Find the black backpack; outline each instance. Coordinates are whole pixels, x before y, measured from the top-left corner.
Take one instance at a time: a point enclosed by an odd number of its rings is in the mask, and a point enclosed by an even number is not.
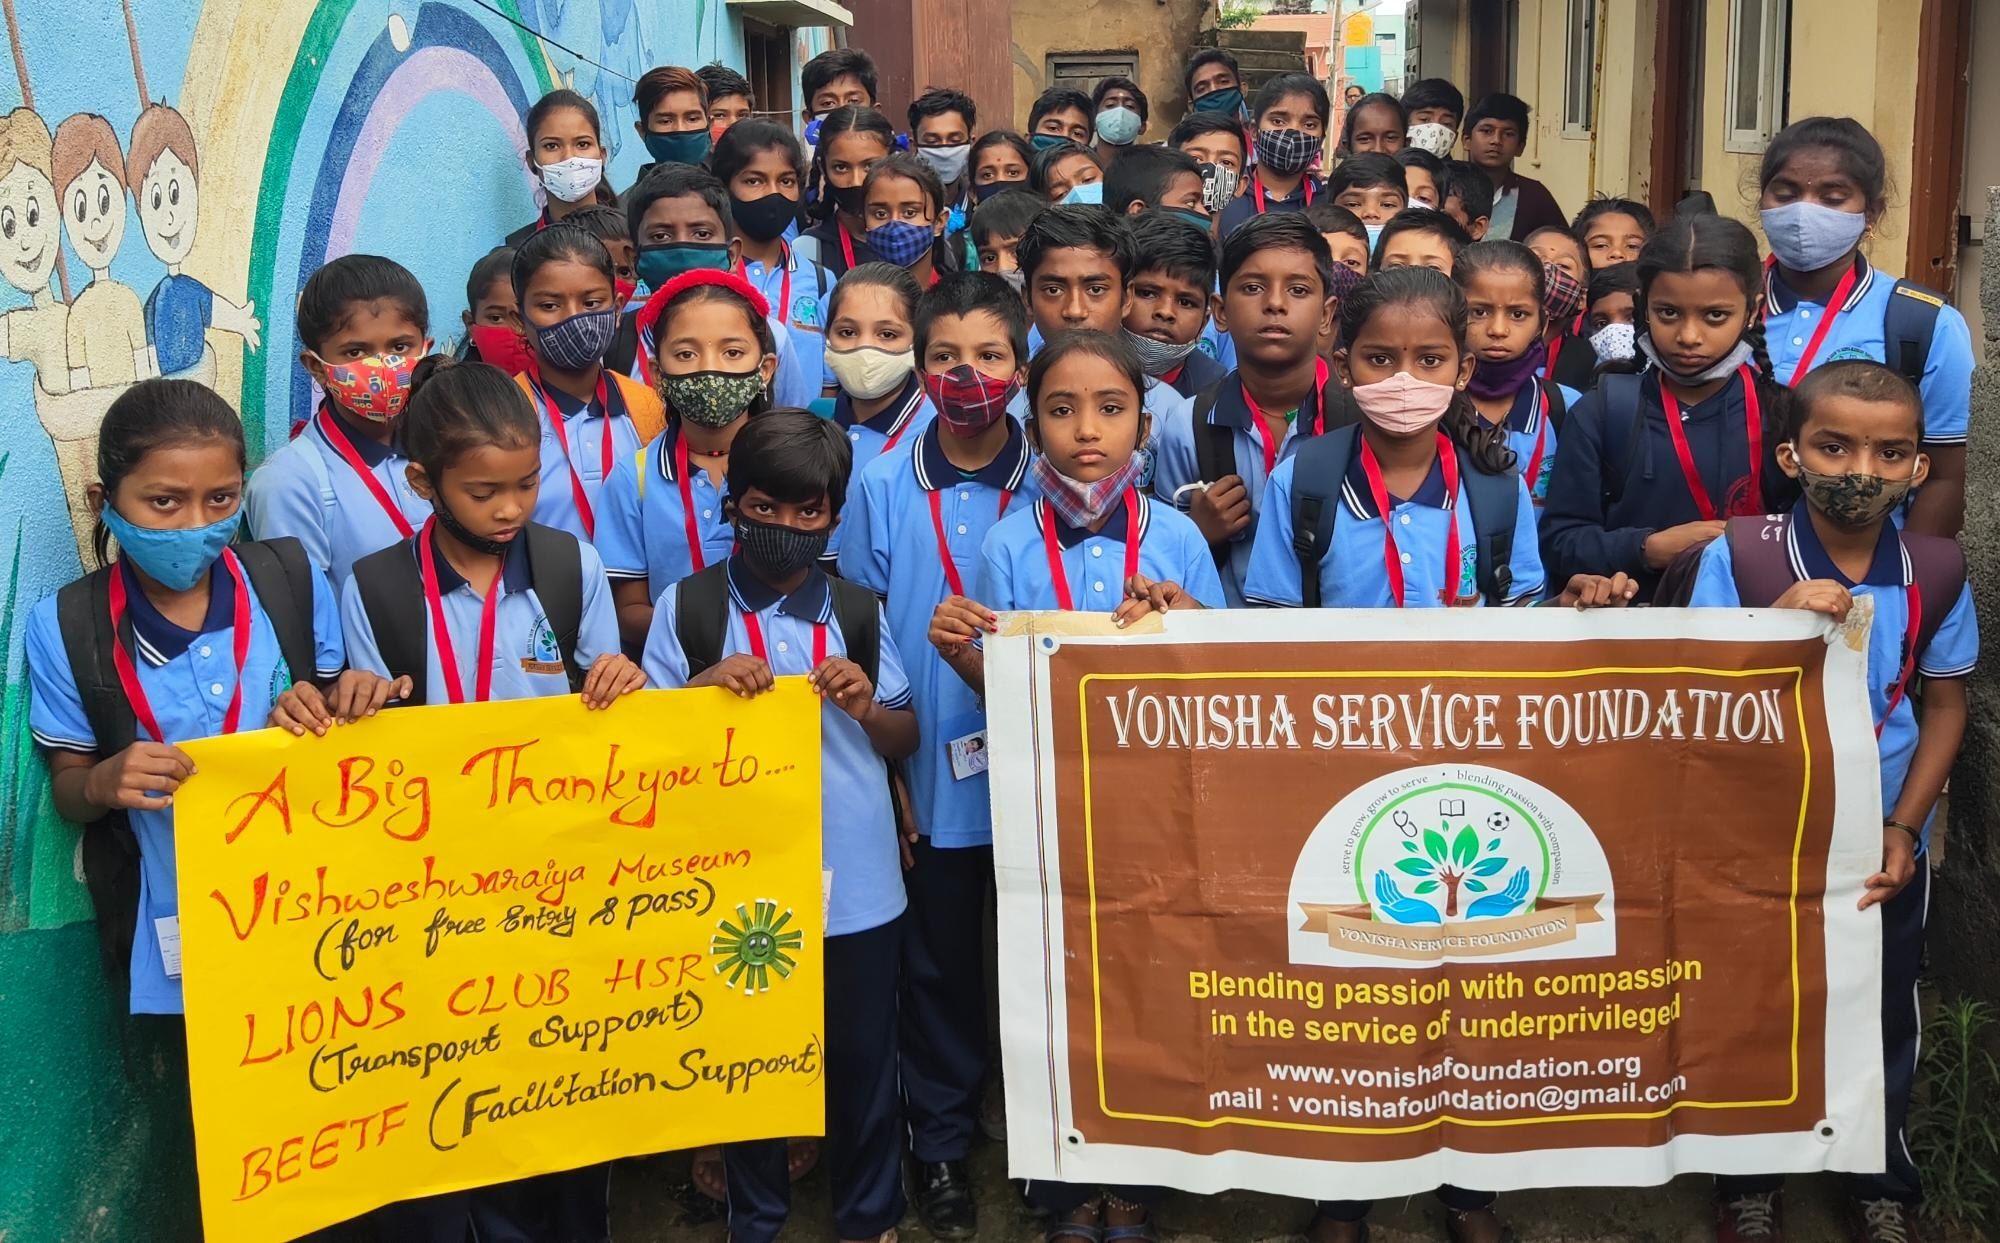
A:
[[[138,722],[118,676],[113,656],[114,645],[134,643],[129,617],[119,635],[111,632],[108,584],[115,565],[98,570],[59,590],[57,613],[71,672],[100,756],[113,756],[138,740]],[[141,875],[139,847],[126,812],[117,810],[84,827],[79,856],[97,922],[100,949],[107,972],[115,979],[127,976],[137,924]],[[298,539],[280,538],[232,546],[260,606],[271,624],[294,681],[315,675],[316,646],[312,626],[314,569]]]
[[[731,600],[728,589],[728,562],[717,562],[679,582],[674,622],[675,631],[688,664],[687,674],[691,678],[722,660]],[[861,668],[872,684],[877,680],[880,657],[880,622],[879,599],[873,592],[857,584],[829,575],[833,612],[851,660]]]
[[[353,566],[354,579],[390,680],[408,675],[413,689],[411,695],[392,706],[418,706],[426,703],[428,620],[419,560],[415,540],[406,540],[361,558]],[[587,671],[578,667],[575,652],[582,615],[582,563],[579,541],[567,532],[531,522],[524,531],[532,586],[555,637],[572,693],[581,689]]]
[[[1355,449],[1357,428],[1350,424],[1300,442],[1294,451],[1292,496],[1293,546],[1299,562],[1302,608],[1320,608],[1320,561],[1330,543],[1341,486]],[[1502,605],[1510,598],[1512,553],[1520,499],[1519,476],[1512,471],[1494,475],[1478,468],[1461,449],[1458,453],[1460,479],[1466,501],[1471,505],[1476,547],[1476,577],[1482,595],[1489,604]]]

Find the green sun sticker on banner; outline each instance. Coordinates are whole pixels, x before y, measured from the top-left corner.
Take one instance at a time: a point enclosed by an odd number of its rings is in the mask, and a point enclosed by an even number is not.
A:
[[[725,984],[732,989],[740,987],[749,995],[769,991],[772,971],[782,980],[789,977],[797,962],[792,954],[803,945],[803,932],[787,928],[794,913],[789,909],[779,912],[776,902],[757,900],[753,911],[740,904],[736,907],[736,923],[726,917],[718,922],[718,932],[712,937],[710,951],[716,975],[726,975]]]

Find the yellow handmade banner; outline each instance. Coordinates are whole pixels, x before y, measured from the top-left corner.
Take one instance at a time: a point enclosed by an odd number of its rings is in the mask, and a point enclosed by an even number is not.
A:
[[[719,690],[646,691],[592,713],[576,697],[403,710],[303,740],[270,730],[187,745],[199,771],[175,798],[190,1081],[207,1236],[242,1241],[291,1238],[385,1203],[654,1151],[823,1131],[819,702],[802,679],[780,679],[774,691],[747,702]]]

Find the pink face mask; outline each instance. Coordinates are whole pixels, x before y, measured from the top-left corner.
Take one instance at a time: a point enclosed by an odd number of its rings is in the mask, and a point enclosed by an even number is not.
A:
[[[1396,435],[1409,435],[1424,431],[1439,422],[1457,394],[1454,386],[1419,380],[1406,371],[1400,371],[1388,379],[1354,387],[1352,393],[1363,414],[1384,431]]]

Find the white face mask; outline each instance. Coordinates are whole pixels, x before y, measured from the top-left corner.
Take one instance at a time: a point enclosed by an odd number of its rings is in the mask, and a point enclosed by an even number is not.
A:
[[[1406,143],[1410,146],[1423,150],[1441,159],[1448,159],[1457,139],[1456,131],[1450,127],[1437,122],[1424,122],[1410,127],[1406,135]]]
[[[914,351],[891,352],[875,347],[857,347],[849,350],[826,349],[824,353],[825,360],[840,386],[850,397],[865,400],[880,398],[894,391],[904,383],[914,368]]]
[[[1600,361],[1608,363],[1632,361],[1636,354],[1636,330],[1633,324],[1609,323],[1590,336],[1589,340]]]
[[[540,165],[538,171],[542,185],[550,196],[565,203],[579,202],[591,194],[602,181],[603,164],[601,160],[578,156],[552,164]]]
[[[971,147],[970,143],[947,146],[921,146],[916,149],[917,155],[927,163],[944,183],[948,186],[962,179]]]

